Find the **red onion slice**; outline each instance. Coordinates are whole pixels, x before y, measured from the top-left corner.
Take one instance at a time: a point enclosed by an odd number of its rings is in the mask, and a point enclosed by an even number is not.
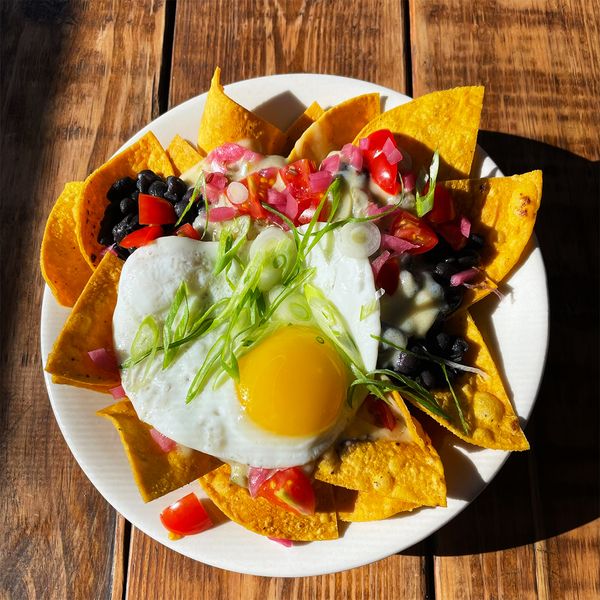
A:
[[[155,429],[153,427],[150,431],[150,434],[154,441],[160,448],[165,454],[173,450],[177,447],[177,443],[173,440],[162,434]]]
[[[450,286],[457,287],[471,281],[481,273],[477,268],[473,267],[455,274],[451,276],[450,281]]]
[[[404,191],[408,192],[412,192],[415,188],[416,180],[414,173],[410,172],[402,175],[402,179],[403,187]]]
[[[333,175],[328,171],[324,170],[309,174],[309,180],[311,188],[314,193],[319,193],[324,192],[327,190],[333,179]]]
[[[118,371],[118,366],[116,358],[113,352],[104,348],[100,348],[88,352],[88,355],[95,365],[104,370],[109,371]]]
[[[463,216],[462,215],[460,222],[460,229],[461,233],[465,238],[469,238],[471,229],[471,223],[467,217]]]
[[[270,540],[284,546],[284,547],[288,548],[293,546],[293,541],[286,539],[267,536],[269,540]]]
[[[120,385],[113,388],[110,388],[109,391],[115,400],[119,400],[125,397],[126,397],[126,393],[122,385]]]
[[[358,171],[362,170],[363,163],[363,159],[362,152],[359,147],[355,146],[352,144],[345,144],[342,148],[341,153],[342,157],[346,159],[349,164]]]
[[[230,220],[236,216],[237,212],[235,208],[231,207],[218,207],[212,208],[209,212],[209,222],[220,222]]]
[[[385,249],[373,262],[371,265],[374,276],[376,279],[384,264],[392,257],[392,253]]]
[[[397,253],[402,253],[408,250],[413,249],[418,246],[406,240],[387,234],[382,234],[381,238],[381,242],[382,248],[393,251]]]
[[[370,145],[370,140],[367,138],[363,138],[359,140],[359,146],[360,150],[364,152],[365,151],[369,149]]]
[[[391,165],[395,165],[403,159],[403,155],[402,154],[395,145],[392,139],[388,138],[384,144],[382,150],[388,161]]]
[[[327,171],[333,175],[334,174],[339,171],[340,165],[340,155],[337,153],[327,157],[323,160],[319,169]]]
[[[256,495],[261,485],[276,473],[278,469],[268,469],[257,467],[248,467],[248,486],[249,492],[252,498],[256,498]]]

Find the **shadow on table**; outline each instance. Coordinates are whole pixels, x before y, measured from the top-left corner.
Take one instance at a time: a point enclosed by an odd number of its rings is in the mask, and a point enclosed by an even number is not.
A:
[[[425,546],[436,555],[474,554],[520,546],[561,534],[593,521],[600,515],[599,487],[600,458],[599,435],[599,235],[600,165],[544,143],[497,133],[480,132],[479,144],[493,157],[505,174],[512,174],[540,168],[544,171],[543,197],[536,228],[547,271],[550,305],[550,338],[546,365],[536,405],[526,432],[532,447],[531,452],[513,454],[488,488],[461,514],[425,542]],[[403,554],[422,555],[424,544],[406,550]]]

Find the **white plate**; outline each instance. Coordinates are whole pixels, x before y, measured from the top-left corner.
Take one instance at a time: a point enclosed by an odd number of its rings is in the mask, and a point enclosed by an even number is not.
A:
[[[339,540],[296,545],[286,549],[229,521],[204,533],[171,542],[159,520],[161,510],[191,489],[203,498],[203,491],[197,482],[147,504],[142,503],[116,431],[107,420],[98,417],[93,413],[111,403],[107,396],[63,385],[54,385],[46,373],[46,384],[58,424],[74,456],[93,484],[113,507],[143,532],[172,549],[196,560],[231,571],[267,576],[308,576],[334,572],[367,564],[407,548],[431,534],[455,516],[478,495],[493,478],[508,456],[507,452],[479,449],[459,442],[449,434],[441,440],[439,450],[446,469],[448,492],[448,508],[423,509],[410,514],[378,522],[352,524]],[[540,251],[535,240],[527,257],[507,283],[513,291],[500,303],[488,302],[482,311],[488,323],[484,330],[496,338],[495,349],[517,412],[524,424],[531,413],[542,373],[548,336],[548,305],[545,272]],[[385,100],[385,109],[407,102],[409,98],[392,90],[366,82],[334,76],[303,74],[268,76],[226,86],[226,91],[245,107],[254,108],[284,129],[313,99],[326,107],[356,95],[378,91]],[[195,141],[206,93],[176,107],[141,130],[127,145],[151,128],[165,147],[176,133]],[[42,308],[41,339],[44,363],[69,311],[59,306],[46,286]],[[501,174],[492,160],[480,151],[478,157],[482,176]]]

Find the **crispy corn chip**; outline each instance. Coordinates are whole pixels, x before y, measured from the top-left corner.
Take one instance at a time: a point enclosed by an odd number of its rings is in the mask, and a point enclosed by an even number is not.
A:
[[[92,273],[92,270],[83,256],[77,241],[73,211],[83,188],[85,182],[71,182],[66,184],[50,213],[47,221],[41,248],[40,263],[42,274],[57,301],[64,306],[72,307],[81,293]]]
[[[367,124],[353,140],[356,145],[360,139],[379,129],[388,129],[394,134],[401,149],[406,151],[412,159],[413,168],[417,173],[422,166],[427,170],[431,161],[434,151],[438,150],[440,157],[439,181],[469,177],[475,149],[483,100],[484,89],[481,85],[434,92],[387,111]]]
[[[487,378],[475,373],[464,373],[452,384],[460,404],[469,430],[468,436],[462,429],[457,409],[450,391],[436,391],[434,395],[443,409],[450,417],[450,422],[419,405],[414,404],[426,412],[434,419],[464,441],[487,448],[506,450],[527,450],[529,445],[521,429],[519,422],[504,388],[501,378],[485,343],[471,316],[465,311],[446,322],[445,330],[450,334],[459,335],[468,341],[469,349],[464,359],[464,363],[481,369],[487,374]]]
[[[290,162],[303,158],[307,158],[319,163],[333,150],[339,150],[347,143],[351,142],[356,134],[380,114],[380,98],[378,93],[371,93],[349,99],[327,110],[311,125],[307,129],[297,141],[289,157]]]
[[[247,489],[230,482],[230,465],[224,465],[200,478],[200,483],[209,497],[219,509],[235,522],[254,532],[266,536],[299,541],[312,541],[334,539],[338,538],[337,520],[331,487],[316,481],[314,487],[317,500],[315,515],[297,515],[274,505],[263,498],[252,498]]]
[[[118,431],[131,467],[136,484],[144,501],[149,502],[183,486],[217,467],[220,463],[219,459],[191,449],[179,447],[166,453],[159,447],[150,434],[151,427],[140,420],[129,400],[123,400],[97,412],[98,415],[109,418]]]
[[[283,155],[288,155],[296,142],[308,127],[314,123],[325,112],[317,102],[315,101],[300,115],[286,131],[287,141],[286,145],[283,151]]]
[[[198,163],[202,159],[202,155],[196,151],[192,145],[179,135],[177,134],[172,140],[166,150],[167,153],[173,165],[175,173],[178,176]]]
[[[86,385],[113,387],[119,385],[120,377],[118,370],[106,371],[95,364],[88,355],[88,351],[102,348],[113,349],[112,319],[117,297],[117,288],[123,262],[111,253],[107,252],[80,295],[50,353],[45,370],[53,375]]]
[[[382,495],[374,492],[359,491],[340,487],[334,487],[334,494],[339,520],[347,522],[361,522],[378,520],[382,520],[403,512],[409,512],[419,507],[419,505],[388,497]]]
[[[238,104],[226,95],[223,87],[220,82],[220,68],[216,67],[202,117],[198,134],[198,147],[200,152],[207,154],[213,149],[227,142],[235,142],[243,140],[247,140],[256,145],[255,150],[267,154],[280,154],[286,142],[286,135],[276,127]]]
[[[481,287],[466,290],[462,306],[465,308],[487,295],[493,286],[501,281],[510,271],[517,262],[532,234],[537,212],[540,205],[542,190],[542,171],[535,171],[524,174],[508,177],[468,180],[448,181],[443,184],[452,193],[458,213],[469,218],[472,225],[472,231],[482,235],[486,242],[481,254],[481,266],[490,280]]]
[[[79,381],[75,381],[67,378],[55,375],[52,375],[51,378],[53,383],[58,384],[63,384],[82,388],[97,392],[102,393],[110,394],[110,389],[116,386],[106,385],[99,385],[87,384]]]
[[[350,441],[340,447],[326,452],[316,466],[315,478],[337,486],[379,494],[414,504],[430,506],[446,506],[446,489],[443,466],[437,453],[416,419],[411,417],[402,399],[398,394],[394,394],[394,398],[405,420],[406,429],[409,434],[406,441],[380,439],[373,441]]]
[[[148,133],[119,154],[97,169],[87,178],[78,204],[74,210],[78,242],[82,253],[92,268],[97,267],[103,247],[98,243],[97,238],[105,209],[109,202],[106,198],[106,194],[114,182],[119,179],[127,176],[135,178],[138,172],[145,169],[150,169],[164,177],[173,174],[172,165],[165,151],[152,132]]]

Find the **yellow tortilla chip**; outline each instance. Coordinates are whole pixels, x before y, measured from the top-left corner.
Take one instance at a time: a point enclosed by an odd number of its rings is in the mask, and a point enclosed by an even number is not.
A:
[[[42,274],[57,301],[64,306],[72,307],[81,293],[92,273],[92,270],[82,255],[76,236],[73,209],[76,204],[84,186],[84,182],[71,182],[66,184],[50,213],[46,225],[41,247],[40,263]]]
[[[419,505],[388,497],[382,495],[374,492],[351,490],[346,488],[334,487],[334,494],[339,520],[347,522],[361,522],[378,520],[382,520],[403,512],[409,512],[419,507]]]
[[[144,501],[149,502],[183,486],[217,467],[221,462],[216,458],[188,448],[178,447],[168,452],[164,452],[153,439],[150,433],[151,427],[140,420],[129,400],[124,400],[97,412],[97,415],[109,418],[118,431],[131,467],[136,484]]]
[[[196,151],[193,146],[179,135],[177,134],[172,140],[166,150],[167,153],[173,165],[175,173],[178,176],[192,167],[202,160],[202,155]]]
[[[113,349],[112,319],[117,297],[117,289],[123,262],[111,253],[107,252],[81,294],[70,314],[48,357],[46,371],[56,376],[88,385],[114,387],[120,384],[120,375],[118,369],[107,371],[96,365],[88,356],[88,352],[100,348]]]
[[[331,487],[316,481],[314,486],[317,502],[315,515],[297,515],[272,504],[263,498],[252,498],[247,489],[230,482],[230,467],[226,464],[200,478],[200,483],[209,497],[219,509],[235,522],[261,535],[298,541],[313,541],[339,538],[337,520]]]
[[[317,102],[315,101],[302,113],[286,131],[287,141],[286,146],[283,151],[283,155],[288,155],[296,142],[308,127],[314,123],[325,112]]]
[[[202,153],[207,154],[213,149],[227,142],[238,142],[244,140],[248,140],[255,145],[254,150],[267,154],[280,154],[286,142],[286,135],[276,127],[240,105],[227,96],[220,82],[220,68],[216,67],[212,80],[198,132],[198,148]]]
[[[52,375],[51,379],[53,383],[59,384],[63,384],[82,388],[97,392],[102,393],[110,394],[110,389],[117,386],[105,385],[99,385],[87,384],[79,381],[75,381],[67,378],[55,375]]]
[[[381,439],[372,441],[366,440],[349,441],[337,448],[327,452],[318,463],[315,473],[315,478],[337,486],[378,494],[413,504],[431,506],[446,506],[446,489],[443,466],[437,453],[416,419],[410,416],[402,399],[398,394],[394,394],[394,398],[405,420],[406,429],[409,434],[405,441]]]
[[[418,173],[421,167],[428,170],[434,151],[438,150],[440,156],[439,181],[469,177],[475,149],[482,107],[484,90],[483,86],[471,86],[430,93],[385,112],[368,123],[356,136],[354,143],[380,129],[388,129],[393,133],[400,148],[408,153],[412,159],[413,170]]]
[[[311,159],[318,164],[333,150],[340,150],[346,143],[350,143],[362,128],[380,114],[380,98],[378,93],[371,93],[352,98],[337,105],[324,112],[302,135],[297,141],[289,157],[290,162],[303,158]]]
[[[534,171],[525,174],[508,177],[452,181],[445,182],[444,186],[451,191],[457,209],[457,213],[468,217],[472,225],[472,232],[480,234],[485,238],[485,245],[481,253],[481,266],[490,280],[484,286],[466,290],[462,306],[466,308],[490,293],[490,286],[500,282],[516,264],[531,236],[542,196],[542,171]]]
[[[164,177],[172,175],[173,171],[169,158],[159,142],[152,132],[147,132],[144,136],[96,170],[87,178],[78,204],[74,211],[78,242],[82,253],[90,266],[94,269],[100,260],[103,247],[98,243],[97,238],[106,207],[109,203],[106,194],[114,182],[119,179],[128,176],[135,179],[137,173],[145,169],[149,169]]]
[[[483,447],[504,450],[529,450],[529,444],[523,433],[494,362],[484,341],[471,316],[465,311],[456,315],[446,322],[444,329],[447,333],[461,336],[469,342],[469,349],[464,358],[464,364],[476,367],[484,371],[488,377],[474,373],[464,372],[452,385],[461,406],[469,431],[468,435],[463,431],[455,403],[450,391],[433,391],[434,395],[443,409],[450,417],[450,422],[415,403],[414,404],[426,412],[435,420],[464,441]]]

